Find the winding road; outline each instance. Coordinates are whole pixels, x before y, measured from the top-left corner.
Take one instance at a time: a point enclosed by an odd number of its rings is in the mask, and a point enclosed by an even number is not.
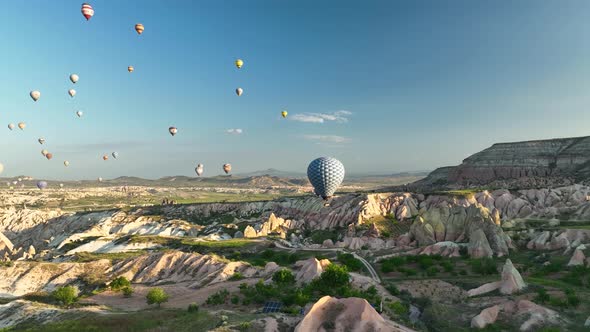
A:
[[[362,257],[358,255],[354,252],[350,252],[342,248],[321,248],[317,249],[305,248],[297,248],[287,247],[278,242],[275,242],[276,247],[281,249],[293,251],[341,251],[352,254],[356,258],[361,261],[368,271],[374,281],[380,284],[381,281],[379,276],[371,264],[366,260]]]

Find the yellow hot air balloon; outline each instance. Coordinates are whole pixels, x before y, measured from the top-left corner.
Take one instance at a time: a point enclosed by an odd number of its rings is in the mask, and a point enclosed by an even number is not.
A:
[[[283,118],[286,118],[288,114],[288,112],[286,111],[282,111],[281,114]]]
[[[132,66],[128,66],[128,72],[130,72],[130,73],[134,71],[134,67]]]
[[[25,130],[23,129],[27,126],[26,125],[24,122],[19,122],[21,123],[18,123],[18,127],[22,130]]]
[[[135,29],[137,32],[137,33],[141,35],[143,33],[144,29],[144,28],[143,24],[139,23],[135,25]]]
[[[239,59],[238,58],[235,62],[236,67],[240,70],[243,65],[243,60]]]

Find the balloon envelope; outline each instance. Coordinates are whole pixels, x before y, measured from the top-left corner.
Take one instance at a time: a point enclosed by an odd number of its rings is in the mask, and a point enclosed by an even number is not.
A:
[[[231,172],[232,167],[231,164],[224,164],[223,167],[224,172],[227,174],[230,172]]]
[[[37,187],[42,190],[43,189],[45,189],[48,185],[46,181],[41,181],[37,182]]]
[[[45,143],[45,139],[43,138],[39,138],[38,141],[40,144],[44,144]]]
[[[3,172],[4,168],[3,164],[0,163],[0,174]]]
[[[48,151],[44,149],[44,150],[41,151],[42,155],[45,156],[49,153]]]
[[[13,123],[9,123],[11,124],[8,124],[8,128],[11,130],[12,130],[16,127],[15,126]]]
[[[69,91],[68,89],[68,94],[72,97],[74,97],[76,94],[76,90],[72,89],[70,89]]]
[[[312,161],[308,166],[307,173],[309,180],[313,186],[315,194],[322,197],[323,199],[327,199],[331,197],[342,183],[345,175],[345,170],[343,164],[335,158],[329,157],[322,157]]]
[[[108,156],[106,155],[105,155],[101,158],[106,161],[107,159],[108,161]]]
[[[64,161],[64,166],[68,167],[69,165],[69,161]]]
[[[283,118],[286,118],[288,114],[288,112],[286,111],[282,111],[281,114]]]
[[[238,58],[235,62],[236,67],[239,69],[243,66],[243,60],[239,59]]]
[[[81,111],[77,111],[76,114],[78,117],[82,117],[83,116],[83,112]]]
[[[143,33],[144,29],[144,28],[143,24],[139,23],[135,25],[135,29],[137,33],[141,35]]]
[[[91,5],[87,3],[83,3],[82,5],[81,12],[83,15],[87,20],[87,21],[94,15],[94,11]]]
[[[196,168],[195,167],[195,171],[199,177],[200,176],[203,174],[204,170],[204,165],[202,164],[198,164]]]
[[[241,88],[237,88],[236,91],[237,96],[241,96],[243,93],[243,89]]]
[[[117,159],[118,155],[118,153],[116,152],[112,152],[112,154],[113,158]]]
[[[178,131],[176,127],[169,127],[169,132],[173,137]]]
[[[53,156],[51,153],[47,153],[45,156],[48,160],[52,159],[52,155]]]
[[[36,91],[31,91],[30,94],[31,98],[35,101],[37,101],[40,97],[41,93],[40,92],[35,90]]]
[[[128,72],[133,72],[134,71],[134,67],[132,66],[128,66]]]
[[[26,126],[27,125],[23,122],[19,123],[18,122],[18,126],[21,130],[25,130],[24,129]]]
[[[71,74],[70,77],[71,82],[75,84],[79,79],[79,76],[76,74]]]

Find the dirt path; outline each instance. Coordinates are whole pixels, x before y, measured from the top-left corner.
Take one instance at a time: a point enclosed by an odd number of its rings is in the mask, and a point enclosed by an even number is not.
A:
[[[107,306],[115,309],[127,311],[136,311],[145,309],[149,307],[146,302],[146,296],[149,290],[154,287],[161,287],[170,297],[167,303],[162,304],[162,307],[186,309],[190,303],[196,303],[201,306],[206,301],[209,296],[225,288],[230,292],[235,292],[239,290],[239,285],[243,283],[251,285],[256,283],[260,279],[245,279],[243,280],[219,283],[210,285],[197,289],[189,288],[188,283],[184,283],[156,286],[150,286],[142,284],[133,284],[134,292],[130,298],[125,298],[122,293],[117,293],[110,291],[106,291],[83,300],[82,303],[90,303]]]

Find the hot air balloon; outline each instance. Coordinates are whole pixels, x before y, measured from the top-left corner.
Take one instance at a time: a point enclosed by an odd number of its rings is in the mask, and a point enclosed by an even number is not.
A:
[[[30,97],[36,102],[40,97],[41,93],[38,91],[31,91],[30,93]]]
[[[8,128],[11,130],[12,130],[16,127],[15,126],[13,123],[9,123],[11,124],[8,124]]]
[[[52,159],[53,155],[51,153],[47,153],[45,156],[48,160]]]
[[[79,80],[79,76],[76,74],[71,74],[69,78],[70,78],[71,82],[75,84]]]
[[[68,89],[68,94],[72,97],[74,97],[76,94],[76,90],[72,89],[70,89],[69,91]]]
[[[332,197],[335,192],[341,184],[345,175],[345,170],[343,164],[335,158],[329,157],[322,157],[312,161],[308,166],[307,173],[309,180],[314,188],[314,193],[326,200]]]
[[[18,181],[13,181],[12,184],[14,185],[18,184]]]
[[[20,182],[24,179],[21,178],[18,178],[17,181]]]
[[[42,155],[45,156],[49,153],[48,151],[44,149],[44,150],[41,151]]]
[[[67,167],[68,167],[70,163],[68,162],[70,161],[64,161],[64,166]]]
[[[37,187],[42,190],[46,188],[48,185],[46,181],[40,181],[38,182],[37,183]]]
[[[45,143],[45,139],[43,138],[39,138],[38,141],[40,144],[44,144]]]
[[[82,5],[81,12],[83,15],[87,20],[87,21],[94,15],[94,11],[91,5],[87,3],[83,3]]]
[[[100,182],[104,181],[103,180],[102,177],[99,177],[98,180]]]
[[[176,127],[169,127],[169,132],[173,137],[176,133],[177,134],[178,131]]]
[[[144,28],[143,24],[139,23],[135,25],[135,29],[137,33],[141,35],[143,33],[144,29]]]
[[[286,118],[288,114],[288,112],[286,111],[282,111],[281,114],[283,118]]]
[[[76,114],[78,117],[82,117],[83,116],[83,112],[81,111],[77,111]]]
[[[105,161],[108,160],[108,156],[107,155],[103,155],[102,159]]]
[[[63,186],[63,183],[61,183],[59,184],[60,188],[63,188],[64,184]]]
[[[128,66],[128,72],[130,72],[130,73],[134,71],[134,67],[132,66]]]
[[[116,152],[112,152],[112,155],[114,159],[117,159],[118,155],[118,153]]]
[[[18,122],[18,127],[22,130],[24,130],[25,126],[26,128],[26,123],[22,122],[20,122],[19,124]]]
[[[241,68],[243,65],[243,60],[239,59],[237,59],[236,61],[235,59],[235,64],[238,69],[242,69]]]
[[[202,164],[198,164],[196,168],[195,167],[195,171],[199,177],[200,176],[203,174],[204,170],[204,165]]]
[[[241,88],[237,88],[236,91],[237,96],[241,96],[243,93],[243,89]]]
[[[3,164],[0,163],[0,174],[3,172],[4,168]]]
[[[227,174],[229,174],[229,171],[230,173],[232,168],[231,164],[224,164],[223,167],[224,172]]]

